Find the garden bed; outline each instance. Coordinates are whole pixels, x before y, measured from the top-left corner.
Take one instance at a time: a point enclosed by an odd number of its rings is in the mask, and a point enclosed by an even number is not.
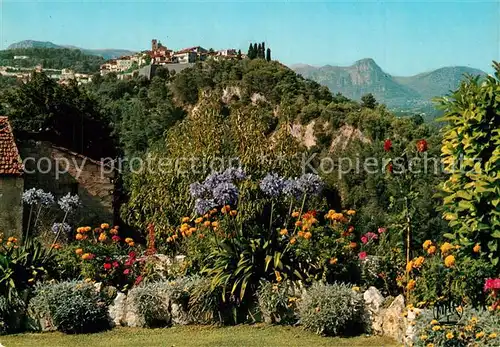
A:
[[[368,337],[342,338],[322,337],[310,332],[305,331],[300,328],[278,326],[256,325],[242,325],[238,326],[218,328],[214,327],[190,326],[158,329],[118,328],[111,331],[97,334],[67,335],[60,333],[22,334],[0,337],[0,341],[5,347],[26,346],[48,347],[85,346],[100,345],[105,346],[131,346],[136,347],[145,346],[149,347],[158,346],[232,346],[260,347],[265,346],[354,346],[396,346],[395,342],[388,338],[380,337]]]

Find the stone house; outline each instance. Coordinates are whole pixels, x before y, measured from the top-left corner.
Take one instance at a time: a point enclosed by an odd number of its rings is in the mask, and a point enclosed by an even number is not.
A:
[[[38,188],[53,193],[56,199],[69,193],[73,195],[77,194],[80,198],[82,205],[81,211],[73,221],[77,223],[84,223],[88,225],[96,225],[104,222],[109,223],[116,222],[115,186],[116,172],[112,167],[100,161],[95,160],[61,147],[57,147],[48,142],[31,140],[23,142],[19,145],[25,168],[24,183],[25,189]]]
[[[22,200],[22,196],[24,183],[23,178],[23,168],[22,163],[12,130],[7,117],[0,116],[0,232],[7,236],[15,235],[20,237],[22,230],[23,211]]]

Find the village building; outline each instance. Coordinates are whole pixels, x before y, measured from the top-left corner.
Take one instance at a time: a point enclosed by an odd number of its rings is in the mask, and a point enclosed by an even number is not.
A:
[[[23,168],[18,149],[15,142],[11,126],[7,117],[0,116],[0,232],[7,236],[15,235],[20,237],[22,230],[23,212],[22,195],[24,187],[23,172]]]

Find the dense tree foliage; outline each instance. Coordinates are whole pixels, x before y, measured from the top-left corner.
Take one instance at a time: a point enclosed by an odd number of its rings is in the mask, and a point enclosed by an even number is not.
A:
[[[104,63],[104,59],[100,56],[88,55],[77,49],[43,48],[24,48],[22,49],[13,49],[0,51],[0,66],[6,66],[24,68],[30,68],[39,65],[46,69],[61,69],[68,68],[80,73],[93,73],[99,71],[100,65]],[[14,59],[15,56],[27,56],[27,59]]]

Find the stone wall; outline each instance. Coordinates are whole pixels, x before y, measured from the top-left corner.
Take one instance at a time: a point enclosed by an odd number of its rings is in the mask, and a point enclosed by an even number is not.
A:
[[[20,238],[22,230],[22,224],[23,212],[21,199],[23,191],[23,178],[18,176],[0,176],[0,233],[2,233],[6,236],[14,236]]]
[[[102,163],[62,148],[56,147],[46,142],[29,141],[19,144],[22,159],[25,163],[25,189],[40,188],[53,193],[57,199],[69,193],[78,195],[82,202],[82,207],[78,218],[75,223],[95,224],[105,222],[111,223],[115,222],[114,215],[114,189],[115,173],[108,170]]]

